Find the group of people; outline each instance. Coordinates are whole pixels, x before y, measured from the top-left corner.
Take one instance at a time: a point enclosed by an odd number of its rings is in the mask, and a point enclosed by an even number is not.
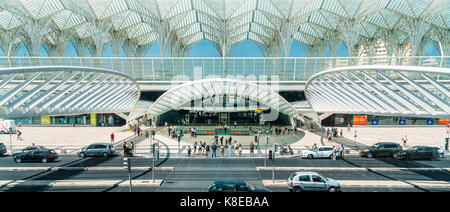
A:
[[[219,151],[221,156],[222,157],[233,156],[237,155],[237,156],[241,157],[243,152],[243,146],[236,141],[232,141],[230,136],[230,139],[219,145],[219,143],[215,140],[213,140],[210,145],[206,142],[194,142],[193,147],[189,146],[188,144],[187,151],[187,156],[189,157],[193,156],[202,155],[208,157],[217,157],[217,151]],[[256,147],[253,143],[252,141],[249,147],[250,149],[250,156],[254,156],[254,151]]]
[[[122,144],[122,146],[124,157],[132,156],[135,152],[135,145],[133,141],[132,140],[129,146],[126,141]]]
[[[328,128],[327,131],[327,137],[329,142],[331,142],[332,137],[337,137],[339,136],[338,133],[340,134],[340,137],[343,137],[343,130],[342,128],[339,132],[337,128]]]

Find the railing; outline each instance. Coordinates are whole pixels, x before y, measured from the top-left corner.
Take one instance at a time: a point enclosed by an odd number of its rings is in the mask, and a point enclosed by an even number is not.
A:
[[[439,67],[450,68],[450,57],[432,56],[424,56],[420,57],[363,57],[359,58],[353,57],[305,57],[301,58],[297,57],[280,58],[262,57],[230,57],[226,58],[214,57],[184,57],[180,58],[142,57],[31,57],[0,57],[0,68],[13,67],[40,66],[54,66],[59,65],[91,67],[108,69],[120,72],[128,75],[138,81],[149,81],[196,80],[215,77],[223,77],[250,80],[297,81],[304,81],[308,80],[310,76],[322,71],[340,67],[345,67],[359,65],[384,65],[407,66]]]

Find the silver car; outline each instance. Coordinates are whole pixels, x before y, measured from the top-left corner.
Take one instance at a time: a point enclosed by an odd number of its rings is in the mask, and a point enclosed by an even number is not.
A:
[[[112,145],[113,144],[105,143],[95,143],[85,147],[84,147],[80,150],[77,152],[77,156],[81,157],[82,158],[89,156],[99,156],[108,157],[115,154],[115,150]]]
[[[341,191],[340,184],[335,180],[328,178],[326,178],[315,172],[293,172],[289,177],[287,181],[288,187],[291,192],[314,191],[320,191],[337,192]]]

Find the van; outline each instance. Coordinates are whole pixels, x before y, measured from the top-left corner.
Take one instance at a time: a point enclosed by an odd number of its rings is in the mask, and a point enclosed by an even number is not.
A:
[[[16,126],[14,120],[0,120],[0,133],[3,134],[8,134],[10,133],[10,129],[12,129],[12,133],[15,133],[16,131]]]

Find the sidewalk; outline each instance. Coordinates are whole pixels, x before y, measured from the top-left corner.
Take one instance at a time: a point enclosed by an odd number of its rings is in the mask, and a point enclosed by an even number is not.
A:
[[[367,187],[390,188],[415,188],[419,187],[424,188],[450,188],[450,183],[445,181],[396,181],[392,180],[392,181],[368,180],[337,180],[338,182],[343,188],[348,187]],[[288,188],[286,180],[275,180],[275,183],[271,180],[263,180],[263,185],[266,187],[283,187]]]

